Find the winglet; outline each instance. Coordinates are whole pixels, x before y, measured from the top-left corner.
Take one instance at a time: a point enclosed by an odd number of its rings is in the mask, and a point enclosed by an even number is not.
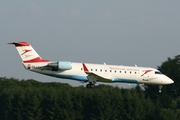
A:
[[[89,71],[85,64],[83,63],[82,63],[84,71],[85,72],[89,72]]]

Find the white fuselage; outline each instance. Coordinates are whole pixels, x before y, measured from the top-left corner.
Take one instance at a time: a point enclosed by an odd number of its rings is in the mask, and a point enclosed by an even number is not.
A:
[[[147,84],[151,84],[164,85],[173,83],[173,82],[170,78],[166,76],[156,69],[152,68],[145,67],[129,66],[124,66],[118,65],[120,66],[101,64],[91,64],[87,63],[85,64],[89,71],[99,76],[103,76],[103,78],[107,79],[102,81],[97,79],[96,81],[103,82],[113,82],[132,83]],[[84,71],[82,63],[76,63],[72,62],[72,69],[68,70],[63,70],[53,71],[50,69],[43,69],[40,67],[45,66],[51,62],[39,62],[37,63],[23,63],[26,69],[39,73],[50,76],[55,77],[67,79],[75,80],[79,81],[88,82],[87,75]]]
[[[129,83],[148,84],[152,84],[159,85],[159,92],[161,92],[162,85],[171,84],[175,82],[169,78],[156,69],[152,68],[143,67],[131,66],[112,65],[100,64],[78,63],[76,63],[68,61],[57,61],[51,62],[50,60],[42,59],[39,55],[29,43],[25,41],[21,41],[19,42],[12,42],[8,44],[15,45],[15,46],[22,60],[22,62],[25,68],[31,71],[50,76],[55,77],[67,79],[75,80],[83,82],[87,82],[89,83],[85,86],[88,88],[94,88],[97,81],[102,82],[114,82]]]

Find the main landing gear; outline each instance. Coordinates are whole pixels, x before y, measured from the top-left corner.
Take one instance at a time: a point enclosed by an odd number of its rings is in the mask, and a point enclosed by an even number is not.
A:
[[[163,86],[161,85],[157,86],[159,87],[159,93],[161,93],[161,90]]]
[[[95,83],[93,82],[88,82],[90,83],[86,85],[86,88],[94,88],[95,87]]]

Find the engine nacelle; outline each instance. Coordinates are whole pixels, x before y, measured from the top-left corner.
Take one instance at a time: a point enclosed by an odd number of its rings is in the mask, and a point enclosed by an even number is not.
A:
[[[68,70],[72,69],[72,63],[68,61],[60,61],[53,63],[49,63],[48,66],[52,68],[53,71],[64,70]]]

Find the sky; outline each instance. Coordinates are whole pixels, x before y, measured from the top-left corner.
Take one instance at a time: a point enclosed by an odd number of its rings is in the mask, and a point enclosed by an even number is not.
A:
[[[67,83],[73,86],[78,86],[83,84],[79,82],[54,78],[42,75],[25,70],[23,66],[20,58],[14,46],[7,45],[8,42],[17,41],[25,41],[29,42],[42,58],[54,61],[67,61],[76,62],[97,63],[102,64],[106,61],[106,64],[123,65],[133,65],[156,68],[162,64],[168,57],[172,58],[180,53],[180,46],[179,48],[180,40],[180,0],[175,0],[171,1],[167,0],[153,0],[149,1],[141,0],[132,0],[128,1],[122,0],[112,0],[114,1],[106,0],[74,0],[72,1],[56,0],[51,1],[47,0],[30,0],[26,1],[18,0],[14,1],[12,0],[0,0],[0,53],[1,57],[0,68],[1,68],[0,77],[16,78],[21,79],[33,79],[44,82],[58,82]],[[119,86],[128,87],[128,84],[118,83]],[[117,83],[112,84],[117,85]]]

